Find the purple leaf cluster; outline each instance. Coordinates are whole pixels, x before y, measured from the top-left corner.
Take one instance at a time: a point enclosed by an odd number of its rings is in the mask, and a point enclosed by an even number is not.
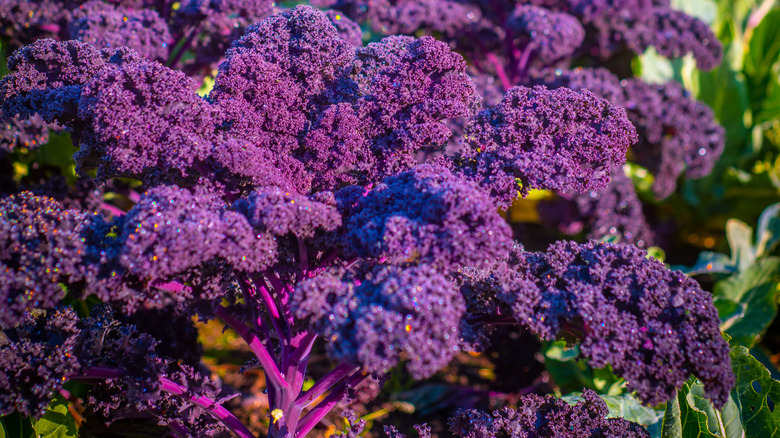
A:
[[[386,257],[390,263],[399,264],[405,261],[432,265],[444,270],[455,269],[461,266],[480,266],[492,260],[505,258],[508,248],[511,244],[511,231],[506,222],[500,217],[487,196],[474,184],[463,180],[450,173],[446,168],[433,165],[421,165],[411,170],[386,179],[364,197],[358,201],[351,212],[345,237],[347,254],[373,258]]]
[[[46,317],[27,314],[17,327],[3,330],[0,340],[0,366],[3,370],[0,375],[0,414],[9,414],[15,410],[27,415],[40,416],[63,383],[65,377],[79,371],[80,367],[79,359],[73,353],[78,342],[77,337],[79,331],[76,326],[78,318],[72,309],[65,308],[54,311]]]
[[[459,31],[472,25],[480,20],[481,14],[479,7],[468,2],[458,1],[382,0],[378,1],[354,0],[313,0],[309,2],[315,6],[340,11],[356,21],[369,23],[374,30],[386,35],[405,34],[409,35],[414,34],[419,30],[424,29],[451,37],[456,36]]]
[[[150,185],[187,183],[202,176],[237,190],[251,189],[254,185],[269,185],[278,178],[276,185],[303,193],[351,184],[368,184],[415,165],[415,155],[422,150],[441,150],[452,134],[442,121],[450,118],[470,116],[479,102],[461,57],[433,38],[392,37],[358,50],[342,39],[327,17],[309,8],[295,8],[252,27],[229,51],[207,100],[195,94],[196,83],[182,73],[141,58],[137,53],[124,49],[98,51],[88,44],[42,40],[16,53],[9,62],[12,73],[0,81],[6,117],[42,115],[47,122],[59,122],[71,129],[79,149],[75,157],[82,172],[97,165],[99,180],[117,176],[137,178]],[[52,51],[57,57],[45,64],[40,58]],[[261,161],[259,170],[246,165],[248,159]]]
[[[596,367],[610,365],[617,374],[625,378],[629,389],[635,390],[642,401],[654,405],[669,399],[692,372],[704,383],[708,397],[718,406],[725,404],[734,381],[728,358],[729,346],[720,336],[718,316],[709,293],[702,290],[698,283],[678,271],[667,270],[662,263],[648,257],[646,252],[630,245],[616,245],[592,241],[582,245],[572,242],[559,242],[550,246],[546,253],[520,253],[515,272],[497,282],[505,303],[510,307],[514,318],[545,339],[568,338],[580,339],[580,351]]]
[[[568,56],[562,54],[573,52],[606,59],[627,51],[640,54],[651,46],[664,56],[679,57],[689,53],[693,54],[701,68],[710,69],[716,66],[722,58],[722,49],[717,38],[705,23],[671,7],[670,0],[533,0],[525,2],[510,2],[447,0],[425,0],[377,1],[359,0],[317,0],[315,4],[340,10],[357,21],[369,23],[374,30],[382,34],[412,34],[424,32],[442,35],[460,51],[474,55],[478,59],[489,58],[488,54],[501,55],[513,63],[520,60],[511,50],[504,52],[503,41],[527,35],[536,46],[557,47],[563,49],[560,55],[547,60]],[[549,20],[559,23],[554,30],[546,26]],[[536,35],[531,34],[533,28],[540,30]]]
[[[68,25],[68,39],[84,42],[100,48],[114,48],[125,46],[134,49],[142,56],[149,59],[163,60],[167,58],[169,52],[168,47],[174,42],[167,24],[157,11],[150,9],[125,9],[100,1],[89,1],[72,11],[72,16]]]
[[[80,319],[72,309],[64,308],[27,316],[24,322],[16,327],[3,330],[3,339],[0,343],[0,360],[4,368],[0,375],[0,412],[7,413],[16,410],[36,417],[43,413],[54,393],[60,390],[67,379],[82,381],[93,385],[84,401],[85,407],[109,421],[112,413],[128,409],[152,415],[162,424],[186,432],[185,436],[209,436],[225,430],[218,421],[225,411],[218,398],[220,387],[188,365],[178,364],[168,354],[173,353],[147,333],[139,330],[133,325],[117,321],[109,305],[96,306],[89,318]],[[166,339],[181,342],[188,341],[168,334]]]
[[[582,437],[601,438],[649,438],[650,434],[642,427],[621,418],[606,418],[608,411],[606,404],[594,391],[587,389],[582,393],[582,400],[573,406],[560,399],[549,396],[526,395],[522,397],[517,409],[507,408],[490,413],[474,410],[462,411],[449,420],[450,431],[457,437],[466,438],[497,438],[501,437],[524,438],[538,438],[545,437],[568,438]]]
[[[8,118],[4,118],[5,126],[0,131],[0,153],[7,153],[19,148],[27,148],[34,149],[48,142],[50,129],[56,128],[57,126],[45,123],[39,114],[28,118],[12,117]]]
[[[670,0],[631,0],[627,1],[603,0],[566,0],[555,6],[569,9],[579,18],[586,29],[587,38],[586,45],[590,47],[591,54],[606,58],[627,49],[637,54],[643,53],[648,47],[653,47],[663,56],[678,57],[690,53],[694,56],[699,67],[703,69],[712,69],[720,63],[723,55],[720,43],[707,24],[680,11],[672,9]],[[544,3],[549,3],[549,0],[535,0]]]
[[[99,0],[84,1],[62,0],[31,1],[5,0],[0,3],[0,33],[9,38],[12,49],[29,44],[39,39],[76,40],[92,44],[100,49],[124,46],[136,51],[147,58],[176,66],[190,74],[208,74],[217,65],[232,42],[240,37],[245,28],[260,21],[277,10],[274,2],[263,0],[187,0],[182,2],[142,0],[125,1]]]
[[[660,84],[649,84],[637,78],[620,80],[607,70],[599,68],[549,72],[537,81],[553,88],[561,87],[578,90],[588,90],[617,106],[624,108],[639,134],[639,141],[630,151],[631,159],[651,171],[655,176],[654,191],[659,198],[667,197],[675,190],[678,177],[684,173],[688,178],[700,178],[709,174],[725,147],[725,131],[717,122],[711,109],[705,105],[691,98],[690,94],[675,82]]]
[[[550,65],[560,59],[569,57],[579,48],[585,36],[585,32],[577,19],[569,14],[551,11],[542,7],[530,5],[518,5],[506,21],[506,28],[510,31],[518,47],[524,48],[520,56],[533,56],[535,61],[543,65]]]
[[[88,224],[89,216],[77,210],[65,210],[59,202],[47,197],[37,196],[30,192],[24,192],[0,199],[0,298],[4,309],[0,314],[0,327],[14,326],[24,320],[26,312],[34,308],[54,308],[66,293],[60,284],[78,279],[86,246],[80,239],[80,230]]]
[[[549,90],[544,87],[516,87],[508,91],[499,105],[481,112],[467,125],[462,148],[456,158],[466,176],[491,189],[491,196],[503,207],[508,206],[518,193],[525,195],[531,189],[568,189],[580,192],[604,188],[609,182],[612,168],[624,164],[627,148],[637,140],[635,129],[627,119],[624,111],[586,91],[578,92],[566,89]]]
[[[408,372],[417,379],[427,378],[446,365],[459,350],[459,323],[465,309],[464,301],[455,284],[430,266],[421,265],[407,268],[388,266],[354,274],[347,273],[342,279],[332,276],[324,276],[300,283],[293,298],[292,306],[297,317],[307,321],[332,342],[327,345],[332,357],[356,364],[373,373],[386,373],[398,363],[400,353],[406,355]]]

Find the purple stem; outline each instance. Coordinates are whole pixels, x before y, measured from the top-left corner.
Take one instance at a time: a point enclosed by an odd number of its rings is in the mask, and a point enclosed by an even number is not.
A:
[[[330,371],[318,381],[308,390],[299,396],[295,403],[298,407],[303,408],[309,405],[327,391],[331,387],[335,384],[351,375],[359,370],[359,367],[343,363],[342,363]]]
[[[176,395],[181,396],[190,402],[205,409],[228,428],[242,438],[256,438],[236,417],[225,408],[210,398],[202,395],[190,394],[187,387],[179,384],[165,377],[159,376],[158,381],[160,390],[166,392]],[[88,368],[79,374],[69,377],[69,379],[78,380],[95,379],[108,380],[121,377],[126,374],[123,370],[109,367],[96,366]],[[184,429],[180,427],[178,433]],[[176,425],[172,428],[176,429]]]
[[[268,333],[264,319],[261,312],[259,310],[262,305],[257,296],[257,289],[251,279],[243,274],[237,274],[238,282],[244,298],[248,305],[253,305],[254,309],[254,318],[255,330],[261,333]],[[269,341],[265,343],[267,348],[269,348],[270,336]]]
[[[292,315],[289,309],[289,302],[290,290],[284,285],[279,277],[274,273],[270,271],[264,271],[264,276],[266,277],[276,293],[277,298],[280,305],[280,314],[284,313],[284,316],[291,326],[294,322]]]
[[[159,380],[161,390],[172,394],[181,396],[193,404],[205,409],[223,424],[241,438],[257,438],[241,422],[230,412],[225,408],[213,400],[205,396],[193,394],[190,394],[187,387],[178,384],[164,377],[160,377]]]
[[[198,33],[200,25],[194,26],[184,42],[180,47],[179,45],[179,51],[174,55],[173,59],[169,59],[167,65],[170,67],[175,68],[177,63],[179,62],[181,58],[187,50]]]
[[[100,206],[103,209],[111,213],[112,215],[117,216],[121,216],[127,213],[123,210],[110,204],[106,203],[101,203]]]
[[[130,190],[127,195],[128,199],[134,203],[136,203],[140,202],[141,196],[139,193],[133,190]]]
[[[59,33],[61,28],[59,25],[55,24],[43,24],[38,26],[38,28],[44,31],[50,32],[54,34],[58,34]]]
[[[335,406],[339,404],[348,388],[353,387],[360,383],[368,375],[358,374],[352,376],[346,381],[341,384],[303,417],[300,422],[300,426],[296,431],[294,437],[303,437],[325,417]]]
[[[526,76],[527,69],[530,56],[533,51],[532,45],[528,44],[523,50],[516,65],[516,71],[519,78],[524,79]]]
[[[175,435],[182,438],[185,438],[189,436],[188,430],[177,420],[173,420],[175,421],[171,421],[168,425],[172,430]]]
[[[279,370],[272,356],[265,347],[258,337],[245,325],[227,313],[224,307],[219,307],[216,312],[216,315],[228,324],[232,329],[236,331],[249,346],[255,354],[264,370],[268,382],[275,388],[289,388],[289,384]]]
[[[262,298],[272,317],[279,319],[282,317],[278,309],[276,302],[270,293],[264,282],[258,282],[257,288],[260,293]],[[270,282],[270,276],[269,279]]]
[[[282,318],[277,304],[261,277],[254,277],[253,285],[254,283],[256,285],[255,289],[259,292],[262,299],[269,313],[272,325],[278,336],[281,342],[282,347],[284,348],[289,338],[287,331],[283,329],[279,323]]]
[[[151,286],[156,288],[167,292],[178,293],[189,288],[181,283],[175,281],[167,282],[158,282],[156,281],[151,283]]]
[[[494,53],[489,53],[485,56],[491,63],[494,67],[497,75],[502,84],[504,91],[508,91],[511,87],[511,82],[502,64]]]
[[[285,359],[283,368],[287,382],[290,384],[290,389],[281,391],[276,398],[276,405],[284,411],[284,421],[283,428],[288,431],[295,430],[301,417],[302,407],[297,406],[295,403],[302,389],[305,378],[309,355],[316,339],[317,335],[313,333],[307,333],[293,338],[291,344],[297,347]]]

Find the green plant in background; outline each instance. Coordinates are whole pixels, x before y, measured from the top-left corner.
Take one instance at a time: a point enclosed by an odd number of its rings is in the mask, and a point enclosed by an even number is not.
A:
[[[681,191],[657,204],[661,210],[674,215],[676,221],[690,232],[719,235],[725,222],[731,218],[737,218],[749,223],[755,223],[759,215],[767,206],[780,200],[780,30],[780,4],[775,0],[701,0],[689,1],[675,0],[676,6],[710,23],[724,46],[724,63],[709,72],[696,69],[694,61],[688,58],[672,61],[664,59],[651,50],[638,58],[634,65],[635,72],[644,79],[657,82],[676,80],[682,83],[695,97],[713,109],[719,122],[726,130],[726,149],[710,175],[702,179],[686,180]],[[642,188],[648,185],[635,176],[635,183],[645,202],[652,202],[652,197]],[[711,248],[716,244],[704,245]]]

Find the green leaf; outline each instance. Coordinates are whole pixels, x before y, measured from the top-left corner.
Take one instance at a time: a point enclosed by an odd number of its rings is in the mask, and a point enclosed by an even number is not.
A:
[[[762,213],[759,219],[756,235],[756,255],[759,257],[766,253],[771,252],[780,240],[780,202],[767,207]]]
[[[700,19],[708,24],[712,24],[717,18],[717,4],[715,0],[672,0],[672,5],[674,9],[682,10],[683,11],[690,15]]]
[[[775,405],[780,401],[780,382],[772,379],[768,370],[757,360],[750,355],[747,348],[743,346],[738,346],[731,351],[732,366],[737,380],[736,385],[732,393],[740,413],[743,426],[748,437],[780,438],[780,406]]]
[[[579,359],[580,352],[578,346],[568,348],[565,341],[560,340],[544,344],[542,350],[545,357],[545,366],[550,376],[564,393],[580,391],[585,387],[595,390],[600,393],[622,391],[621,387],[624,381],[613,373],[609,366],[595,369],[589,366],[587,361]]]
[[[757,125],[780,117],[780,79],[776,72],[770,76],[764,97],[761,102],[759,108],[754,117],[754,121]],[[776,65],[774,70],[778,70]]]
[[[753,246],[752,237],[753,232],[752,228],[743,222],[736,219],[731,219],[727,221],[726,228],[727,239],[731,250],[731,256],[733,264],[737,266],[739,272],[741,272],[753,263],[756,257],[755,250]]]
[[[66,399],[58,394],[52,401],[45,413],[40,419],[35,422],[33,426],[39,438],[74,438],[78,436],[78,433],[75,421],[68,409],[68,403]]]
[[[744,72],[750,77],[752,84],[759,84],[765,82],[771,72],[773,65],[777,62],[780,57],[780,33],[776,30],[780,28],[780,9],[775,9],[768,12],[759,25],[754,28],[748,44],[748,50],[745,57],[744,64]],[[753,94],[761,98],[765,89],[759,90],[751,90]]]
[[[685,383],[677,392],[676,396],[668,402],[662,423],[661,434],[662,438],[744,438],[740,414],[735,401],[730,398],[722,410],[717,410],[705,395],[705,391],[701,382],[694,378]]]
[[[744,271],[716,283],[713,291],[713,295],[722,321],[721,329],[733,338],[731,344],[741,344],[749,347],[753,345],[773,320],[777,312],[776,296],[778,289],[777,281],[780,276],[780,258],[774,257],[767,257],[759,260]]]
[[[673,80],[675,76],[675,68],[671,61],[657,53],[651,46],[643,54],[638,56],[634,62],[634,70],[635,74],[645,81],[652,83],[663,83]]]
[[[688,268],[677,266],[672,267],[675,269],[681,270],[688,275],[722,273],[733,273],[737,271],[737,268],[730,257],[723,254],[709,251],[701,251],[693,267]]]
[[[677,395],[669,401],[668,400],[662,423],[661,434],[662,438],[681,438],[683,435],[683,431],[682,418],[680,406]]]
[[[33,429],[29,418],[22,415],[16,412],[0,417],[0,438],[33,438],[35,437]]]
[[[724,64],[710,71],[700,71],[695,75],[697,98],[712,108],[718,121],[726,130],[726,149],[723,154],[724,163],[732,163],[744,153],[745,145],[748,134],[748,129],[745,124],[745,114],[750,112],[750,101],[748,88],[743,75],[728,64]],[[730,53],[736,50],[735,45],[731,44],[723,48],[726,53]]]

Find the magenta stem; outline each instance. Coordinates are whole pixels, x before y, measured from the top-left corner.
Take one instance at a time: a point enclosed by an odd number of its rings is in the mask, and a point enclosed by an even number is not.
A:
[[[171,421],[168,425],[176,436],[183,438],[185,438],[189,435],[188,430],[177,420],[173,420],[175,421]]]
[[[193,394],[190,394],[187,387],[178,384],[164,377],[160,377],[159,381],[161,390],[172,394],[181,396],[196,405],[206,410],[228,428],[241,438],[256,438],[231,412],[213,400],[205,396]]]
[[[303,408],[309,405],[323,394],[335,384],[353,374],[359,370],[359,367],[344,363],[342,363],[330,371],[318,381],[308,390],[299,396],[295,403],[296,406]]]
[[[332,409],[340,402],[347,387],[346,383],[343,383],[333,391],[314,408],[310,411],[302,418],[294,436],[296,437],[303,437],[321,421],[327,414]]]
[[[170,57],[166,65],[173,68],[176,68],[176,65],[180,60],[184,54],[188,49],[194,39],[198,33],[200,26],[198,25],[193,27],[189,34],[186,37],[186,39],[183,44],[179,45],[178,42],[174,47],[178,46],[179,50],[173,57],[172,60]]]
[[[523,50],[517,62],[516,67],[517,76],[523,80],[526,76],[527,68],[531,53],[533,52],[531,44],[528,44]]]
[[[130,200],[134,203],[136,203],[140,202],[141,196],[139,193],[133,190],[129,190],[128,194],[127,195],[129,200]]]
[[[266,271],[262,274],[266,277],[273,288],[280,306],[279,315],[283,314],[284,316],[291,325],[294,321],[289,308],[289,299],[292,286],[286,287],[286,285],[282,283],[281,279],[271,271]]]
[[[494,67],[497,75],[504,89],[504,91],[508,91],[511,87],[511,82],[505,71],[503,66],[495,54],[491,53],[487,53],[486,57]]]
[[[151,286],[156,288],[167,292],[178,293],[188,289],[188,287],[181,283],[174,281],[169,282],[152,282]]]
[[[300,422],[300,427],[296,430],[295,437],[303,437],[312,429],[336,406],[340,403],[345,393],[350,387],[354,387],[367,377],[367,375],[357,374],[352,376],[346,381],[341,384],[303,417]]]
[[[100,206],[103,209],[111,213],[112,215],[117,216],[121,216],[127,213],[123,210],[117,207],[107,203],[101,203]]]
[[[255,354],[264,370],[268,382],[276,388],[289,388],[289,384],[279,370],[272,356],[265,347],[258,337],[245,325],[227,313],[224,307],[219,307],[216,312],[217,316],[223,320],[229,326],[238,333],[249,346]]]
[[[264,285],[260,285],[257,289],[260,293],[265,305],[268,310],[270,315],[277,320],[281,318],[281,315],[279,311],[275,301],[268,290]]]

